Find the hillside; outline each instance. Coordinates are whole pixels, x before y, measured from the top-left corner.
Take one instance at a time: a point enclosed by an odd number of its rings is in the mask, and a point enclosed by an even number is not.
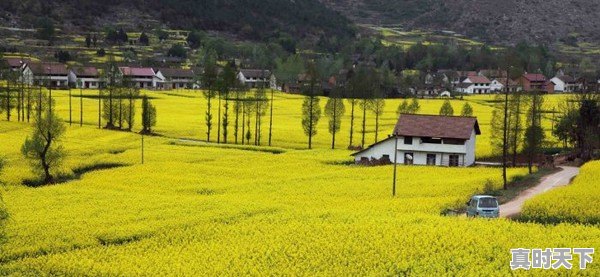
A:
[[[341,12],[358,23],[379,25],[384,24],[401,25],[406,28],[438,30],[448,30],[489,42],[501,44],[513,44],[522,40],[541,42],[551,44],[560,43],[573,46],[578,44],[581,46],[587,43],[596,43],[600,41],[600,22],[597,18],[600,13],[600,0],[554,0],[546,1],[536,0],[532,1],[514,0],[499,1],[493,0],[456,0],[452,1],[436,0],[411,1],[406,0],[320,0],[326,5]]]
[[[208,0],[204,1],[190,0],[67,0],[2,0],[0,4],[0,25],[7,27],[32,27],[40,17],[49,16],[62,31],[100,30],[107,26],[118,24],[137,30],[159,26],[177,29],[198,29],[219,31],[232,34],[245,39],[263,40],[288,34],[296,38],[313,40],[323,37],[336,37],[340,39],[352,37],[354,31],[349,21],[337,12],[327,8],[317,0],[288,1],[272,0],[253,1],[247,0]]]

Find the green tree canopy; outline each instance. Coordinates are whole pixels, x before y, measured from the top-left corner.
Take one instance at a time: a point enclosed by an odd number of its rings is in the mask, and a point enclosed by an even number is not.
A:
[[[461,116],[465,117],[469,117],[473,116],[473,111],[474,113],[472,106],[467,102],[466,101],[462,108],[461,112]]]

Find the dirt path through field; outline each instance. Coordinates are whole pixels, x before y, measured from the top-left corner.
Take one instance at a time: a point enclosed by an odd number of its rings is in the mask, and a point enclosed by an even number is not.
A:
[[[500,206],[500,217],[511,217],[520,213],[523,205],[525,201],[535,196],[550,190],[556,187],[564,186],[569,184],[571,179],[579,173],[579,167],[561,166],[562,170],[553,174],[543,177],[540,183],[537,185],[520,193],[515,199]]]

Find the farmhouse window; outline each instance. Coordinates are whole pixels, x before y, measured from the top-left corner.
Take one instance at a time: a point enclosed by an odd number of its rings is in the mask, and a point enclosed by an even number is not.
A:
[[[407,137],[409,136],[405,137],[404,138],[404,144],[408,145],[412,145],[413,141],[413,137]]]
[[[422,140],[423,143],[437,144],[441,144],[443,139],[439,138],[423,137]]]
[[[455,145],[463,145],[465,144],[465,140],[459,139],[444,139],[443,142],[444,144]]]
[[[453,154],[454,155],[449,155],[449,166],[454,167],[459,166],[459,155]]]
[[[427,165],[436,165],[436,154],[427,154]]]

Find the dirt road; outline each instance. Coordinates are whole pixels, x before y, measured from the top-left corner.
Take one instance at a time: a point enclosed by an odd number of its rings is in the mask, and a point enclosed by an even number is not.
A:
[[[524,202],[533,197],[557,187],[568,185],[571,179],[579,173],[579,168],[566,166],[561,166],[562,170],[551,175],[545,176],[538,185],[522,192],[515,199],[500,206],[500,217],[511,217],[520,213]]]

